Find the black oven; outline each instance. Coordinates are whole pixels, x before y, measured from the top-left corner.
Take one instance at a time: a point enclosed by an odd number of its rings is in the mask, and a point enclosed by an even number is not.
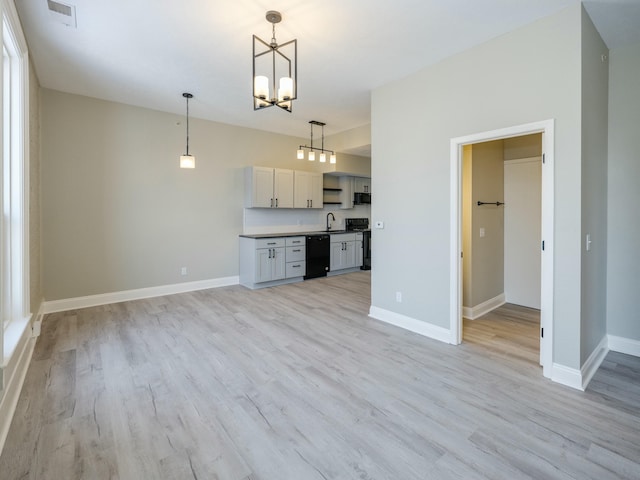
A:
[[[369,229],[369,218],[345,218],[345,227],[347,231],[358,232],[362,232],[363,238],[363,263],[359,266],[363,270],[371,270],[371,232]],[[361,194],[365,196],[370,194]]]
[[[363,264],[360,268],[363,270],[371,270],[371,230],[361,232],[363,233]]]

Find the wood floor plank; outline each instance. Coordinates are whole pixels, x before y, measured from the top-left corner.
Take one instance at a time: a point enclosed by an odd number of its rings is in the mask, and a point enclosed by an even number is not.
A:
[[[544,380],[539,364],[538,311],[507,304],[479,319],[464,322],[464,343],[456,348],[369,318],[370,272],[356,273],[252,291],[239,285],[52,314],[46,316],[0,463],[1,479],[143,479],[304,480],[591,479],[640,478],[640,359],[610,352],[585,393]]]

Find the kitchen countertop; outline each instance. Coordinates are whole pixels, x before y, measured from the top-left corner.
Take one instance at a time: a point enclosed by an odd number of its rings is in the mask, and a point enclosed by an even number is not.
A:
[[[328,234],[360,233],[363,231],[332,230],[328,231],[320,231],[302,232],[280,233],[254,234],[240,234],[239,236],[241,237],[257,239],[264,238],[273,238],[290,237],[311,235]]]

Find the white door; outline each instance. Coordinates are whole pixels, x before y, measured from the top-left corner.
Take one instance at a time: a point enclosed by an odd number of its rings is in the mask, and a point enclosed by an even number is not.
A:
[[[541,291],[541,211],[542,177],[540,156],[521,160],[505,161],[504,168],[504,282],[505,302],[540,309]]]

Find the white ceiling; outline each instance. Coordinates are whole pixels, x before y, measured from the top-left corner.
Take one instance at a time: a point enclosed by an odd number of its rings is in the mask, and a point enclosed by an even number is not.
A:
[[[42,87],[184,115],[185,105],[182,92],[191,92],[190,113],[195,117],[302,137],[309,136],[308,120],[326,121],[325,135],[370,123],[370,92],[374,88],[412,73],[426,66],[574,4],[580,0],[263,0],[60,0],[76,7],[77,28],[68,27],[55,20],[47,8],[47,0],[15,0]],[[275,28],[278,43],[298,38],[298,100],[294,102],[292,115],[275,107],[254,112],[252,107],[251,52],[252,33],[269,42],[272,27],[265,19],[266,10],[280,10],[284,20]],[[610,49],[632,42],[640,44],[640,0],[595,0],[584,3]],[[411,99],[399,98],[402,103]]]

